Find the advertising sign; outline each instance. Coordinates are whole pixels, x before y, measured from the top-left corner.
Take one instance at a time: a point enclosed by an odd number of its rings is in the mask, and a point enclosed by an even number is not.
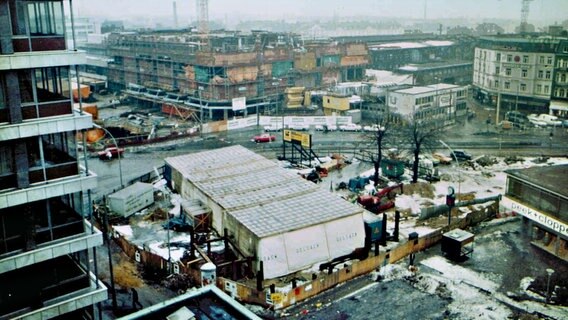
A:
[[[233,98],[232,101],[232,110],[235,111],[242,110],[246,109],[246,97],[240,97],[236,98]]]

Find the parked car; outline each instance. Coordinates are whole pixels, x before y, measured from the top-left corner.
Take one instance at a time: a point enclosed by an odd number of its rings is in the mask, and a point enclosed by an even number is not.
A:
[[[272,132],[281,131],[281,127],[282,128],[280,125],[276,125],[274,126],[264,126],[264,130],[267,132]]]
[[[512,126],[520,128],[524,128],[530,125],[530,122],[526,115],[520,112],[516,111],[510,111],[505,114],[505,120],[510,122]]]
[[[121,157],[124,152],[124,148],[110,147],[108,148],[107,148],[102,151],[98,152],[98,155],[99,159],[104,160],[110,160],[116,158],[120,155]]]
[[[537,115],[535,114],[531,114],[527,117],[529,121],[535,125],[540,126],[560,126],[562,125],[562,121],[558,119],[558,117],[551,115],[545,114],[541,114]]]
[[[315,130],[318,131],[325,131],[323,132],[329,131],[333,131],[337,130],[337,127],[334,125],[315,125]]]
[[[472,158],[472,156],[470,154],[463,150],[454,150],[452,154],[452,158],[462,161],[465,160],[471,160]]]
[[[351,123],[348,124],[339,126],[339,129],[342,131],[360,131],[362,130],[362,126],[357,124]]]
[[[253,141],[256,143],[262,143],[275,141],[276,137],[272,135],[268,134],[260,134],[262,135],[255,136],[253,137]]]
[[[432,156],[433,158],[438,160],[440,164],[450,164],[452,160],[452,158],[445,155],[441,153],[437,152],[435,153],[433,153]]]

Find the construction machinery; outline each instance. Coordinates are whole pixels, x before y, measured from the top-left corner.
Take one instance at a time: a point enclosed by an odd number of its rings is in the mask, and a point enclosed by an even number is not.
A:
[[[383,212],[395,206],[395,203],[394,199],[397,194],[392,192],[400,188],[401,195],[403,191],[403,184],[401,183],[396,185],[395,185],[384,188],[380,190],[373,195],[372,194],[366,195],[362,195],[358,196],[357,201],[360,204],[367,210],[376,214]]]

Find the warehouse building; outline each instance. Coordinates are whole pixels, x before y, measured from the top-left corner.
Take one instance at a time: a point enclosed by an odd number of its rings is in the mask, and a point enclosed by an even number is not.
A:
[[[524,169],[508,170],[506,192],[501,205],[507,209],[523,216],[523,220],[530,235],[532,244],[568,262],[568,190],[566,186],[566,177],[568,177],[568,165],[554,165],[556,166],[538,167]]]
[[[275,163],[241,146],[234,146],[198,153],[166,158],[166,177],[172,188],[187,199],[198,199],[212,208],[212,227],[221,234],[226,229],[230,238],[245,255],[257,257],[256,270],[262,270],[266,279],[280,277],[312,266],[317,263],[327,262],[339,257],[353,253],[357,248],[363,248],[365,235],[362,208],[344,200],[289,171],[281,168]]]

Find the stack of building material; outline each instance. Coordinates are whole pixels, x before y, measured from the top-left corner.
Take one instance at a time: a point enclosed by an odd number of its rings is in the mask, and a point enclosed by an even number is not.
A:
[[[304,92],[305,88],[303,87],[290,87],[285,90],[286,98],[286,102],[287,108],[297,108],[301,107],[304,99]]]

